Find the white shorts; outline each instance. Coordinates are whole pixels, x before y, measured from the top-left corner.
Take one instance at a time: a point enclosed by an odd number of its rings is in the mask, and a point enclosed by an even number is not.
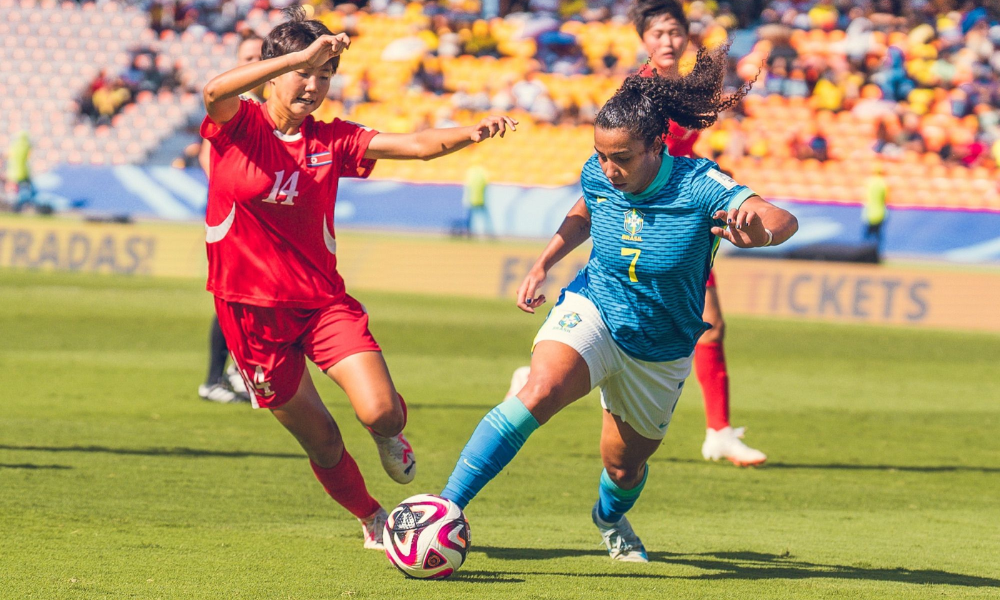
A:
[[[600,386],[602,406],[628,424],[643,437],[650,439],[662,439],[665,435],[685,381],[690,373],[693,355],[677,360],[665,362],[648,362],[636,359],[625,353],[613,339],[596,306],[588,299],[578,294],[566,292],[561,303],[553,308],[535,338],[533,347],[543,341],[557,341],[572,347],[583,357],[589,367],[591,389]]]

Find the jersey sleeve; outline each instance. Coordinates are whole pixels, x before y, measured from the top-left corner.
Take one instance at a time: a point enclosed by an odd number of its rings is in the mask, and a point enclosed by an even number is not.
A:
[[[610,196],[609,188],[613,190],[600,167],[595,153],[585,164],[581,173],[581,183],[582,193],[588,210],[592,215],[599,198],[604,199]]]
[[[250,100],[241,97],[238,110],[234,117],[221,126],[208,116],[204,118],[200,128],[200,133],[217,151],[221,152],[227,147],[237,142],[248,134],[247,127],[248,123],[252,118],[251,112],[255,104]]]
[[[338,177],[366,178],[370,175],[376,163],[374,159],[363,158],[371,141],[379,132],[375,130],[352,122],[336,119],[333,123],[332,132],[334,137],[332,146],[335,150],[336,158],[340,165]]]
[[[699,164],[693,172],[691,181],[692,191],[692,196],[703,208],[707,216],[711,218],[717,211],[724,210],[738,209],[746,199],[757,194],[752,189],[737,182],[728,175],[722,172],[714,161],[699,159]]]

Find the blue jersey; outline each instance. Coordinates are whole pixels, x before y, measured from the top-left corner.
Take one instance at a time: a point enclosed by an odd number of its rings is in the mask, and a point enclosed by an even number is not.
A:
[[[642,194],[634,195],[617,191],[604,174],[595,154],[584,165],[581,180],[584,198],[591,217],[592,252],[588,263],[566,290],[584,295],[597,306],[616,343],[628,354],[640,360],[655,362],[671,361],[689,356],[702,333],[711,326],[702,320],[707,279],[720,240],[710,232],[712,226],[725,224],[712,219],[715,212],[739,207],[754,192],[719,171],[717,164],[710,160],[672,157],[664,151],[662,165],[652,184]]]

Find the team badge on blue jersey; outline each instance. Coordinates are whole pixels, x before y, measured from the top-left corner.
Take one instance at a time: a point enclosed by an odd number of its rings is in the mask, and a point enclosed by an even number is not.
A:
[[[558,321],[556,328],[566,332],[568,332],[582,321],[582,316],[575,312],[568,313]]]
[[[642,231],[644,224],[644,214],[640,211],[636,209],[631,209],[624,212],[624,230],[628,233],[621,238],[626,241],[634,241],[641,242],[642,240],[638,234]]]

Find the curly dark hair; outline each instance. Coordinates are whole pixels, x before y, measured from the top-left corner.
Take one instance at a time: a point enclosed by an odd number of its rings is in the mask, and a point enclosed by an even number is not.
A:
[[[286,18],[285,22],[275,27],[264,39],[261,54],[262,61],[305,49],[322,35],[334,35],[323,23],[317,20],[308,19],[305,9],[297,5],[293,5],[282,10],[282,14]],[[338,69],[340,61],[340,55],[330,60],[334,73]]]
[[[727,56],[729,45],[725,44],[713,50],[699,49],[693,70],[686,75],[673,78],[660,77],[654,69],[651,77],[634,74],[626,78],[621,87],[596,115],[595,126],[604,129],[626,129],[632,135],[645,141],[648,146],[668,132],[670,120],[688,129],[700,130],[711,126],[717,121],[719,113],[735,108],[749,91],[753,82],[744,83],[735,93],[723,96],[723,84],[728,62]]]
[[[675,19],[687,33],[690,29],[690,25],[683,8],[682,3],[677,0],[635,0],[628,10],[628,15],[641,38],[654,21],[664,16],[669,16]]]

